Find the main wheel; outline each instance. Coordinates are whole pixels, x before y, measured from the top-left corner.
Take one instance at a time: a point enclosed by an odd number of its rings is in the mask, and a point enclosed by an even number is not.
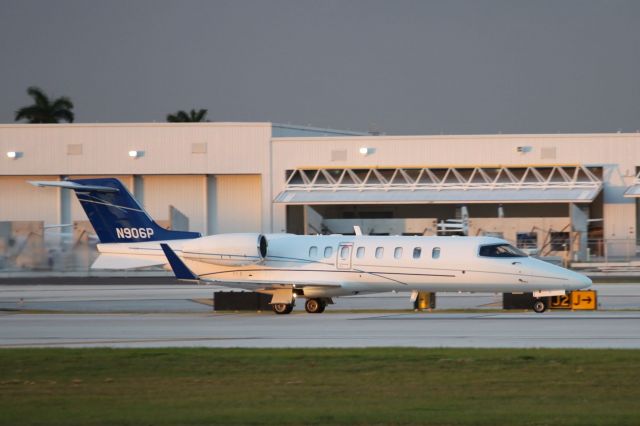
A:
[[[272,308],[275,313],[280,315],[285,314],[289,314],[292,312],[294,305],[292,304],[274,304],[273,303]]]
[[[310,298],[306,300],[305,306],[305,310],[309,313],[320,313],[324,312],[326,305],[326,303],[320,299]]]
[[[536,300],[535,300],[532,307],[535,312],[537,313],[541,313],[545,312],[547,308],[547,305],[544,300],[538,299]]]

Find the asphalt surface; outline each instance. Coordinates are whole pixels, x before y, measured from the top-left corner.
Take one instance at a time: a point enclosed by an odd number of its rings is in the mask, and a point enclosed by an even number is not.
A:
[[[271,313],[223,314],[6,314],[0,316],[0,347],[263,347],[381,347],[388,346],[411,347],[496,347],[519,348],[527,347],[614,348],[640,348],[640,313],[622,312],[554,312],[543,314],[524,313],[512,314],[436,314],[432,313],[378,314],[339,313],[316,315],[296,313],[286,316],[277,316]]]
[[[598,291],[599,311],[591,312],[552,311],[542,314],[526,312],[493,312],[501,307],[502,296],[498,294],[456,294],[438,293],[436,311],[413,313],[408,293],[359,296],[340,298],[321,315],[305,314],[301,302],[290,316],[277,316],[272,313],[215,313],[207,302],[212,299],[213,292],[230,289],[213,286],[183,285],[167,279],[109,279],[100,280],[39,280],[0,283],[0,347],[170,347],[193,346],[220,347],[349,347],[390,346],[441,347],[563,347],[586,348],[640,348],[640,284],[603,284],[593,286]],[[472,310],[463,313],[437,312],[449,309]]]
[[[78,312],[211,312],[212,307],[195,301],[212,300],[214,291],[230,291],[229,288],[216,286],[181,284],[169,279],[111,279],[49,280],[32,280],[8,283],[0,281],[0,310],[36,310]],[[395,310],[412,308],[408,293],[383,293],[379,294],[344,297],[335,299],[336,304],[329,306],[327,310],[352,310],[356,309],[380,310],[391,309]],[[596,284],[592,288],[598,291],[598,299],[599,309],[609,310],[636,309],[640,310],[640,284],[615,284]],[[500,309],[502,305],[502,295],[490,293],[438,293],[436,297],[436,309]],[[303,303],[297,303],[296,310],[303,311]]]
[[[554,311],[541,314],[526,312],[493,312],[501,307],[501,294],[460,294],[438,293],[436,311],[417,313],[412,311],[408,293],[390,293],[340,298],[321,315],[305,314],[300,302],[292,315],[278,316],[272,313],[215,313],[207,303],[215,291],[230,290],[222,287],[176,284],[174,280],[158,279],[42,279],[0,283],[0,347],[170,347],[193,346],[220,347],[347,347],[391,346],[437,347],[552,347],[591,348],[640,348],[640,284],[605,284],[593,286],[598,292],[599,312]],[[451,308],[473,310],[466,313],[437,313]]]

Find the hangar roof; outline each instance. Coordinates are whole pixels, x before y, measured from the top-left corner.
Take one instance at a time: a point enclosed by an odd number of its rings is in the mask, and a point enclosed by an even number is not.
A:
[[[272,137],[324,137],[347,136],[360,136],[369,135],[368,133],[331,129],[287,124],[272,123]]]
[[[564,202],[585,203],[592,202],[602,188],[602,182],[591,169],[581,165],[566,166],[515,167],[493,167],[457,168],[451,167],[429,168],[397,168],[393,169],[369,168],[329,168],[288,170],[286,188],[274,198],[276,203],[291,204],[346,204],[395,203],[408,204],[495,203],[560,203]]]

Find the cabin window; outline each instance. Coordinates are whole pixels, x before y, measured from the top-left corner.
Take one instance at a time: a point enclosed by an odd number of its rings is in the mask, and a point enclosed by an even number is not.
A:
[[[309,250],[309,257],[314,258],[312,257],[317,257],[318,253],[318,250],[317,246],[311,246]]]
[[[333,252],[333,248],[330,246],[326,247],[325,246],[324,253],[324,257],[327,258],[331,257]]]
[[[434,259],[438,259],[440,257],[440,253],[441,251],[440,247],[434,247],[432,250],[432,258]]]
[[[509,244],[502,243],[500,244],[496,244],[486,245],[480,246],[479,252],[479,256],[486,257],[504,257],[508,258],[519,257],[528,257],[525,253]]]
[[[344,245],[346,246],[342,246],[340,250],[340,258],[343,259],[348,259],[350,252],[351,247]]]
[[[415,247],[413,251],[413,258],[415,259],[419,259],[421,256],[421,248],[419,247]]]
[[[356,253],[356,257],[359,258],[363,258],[365,254],[365,247],[358,247]]]
[[[384,252],[384,248],[382,247],[377,247],[375,253],[375,257],[378,258],[378,259],[383,257]]]
[[[403,251],[402,247],[396,247],[394,251],[394,258],[396,259],[400,259],[402,257],[402,253]]]

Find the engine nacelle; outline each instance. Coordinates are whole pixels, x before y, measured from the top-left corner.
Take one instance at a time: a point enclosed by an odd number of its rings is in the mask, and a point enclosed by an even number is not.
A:
[[[258,263],[262,261],[267,254],[267,241],[264,235],[255,233],[239,233],[235,234],[222,234],[202,237],[186,242],[182,248],[182,254],[184,258],[202,262],[227,266],[240,266]]]

